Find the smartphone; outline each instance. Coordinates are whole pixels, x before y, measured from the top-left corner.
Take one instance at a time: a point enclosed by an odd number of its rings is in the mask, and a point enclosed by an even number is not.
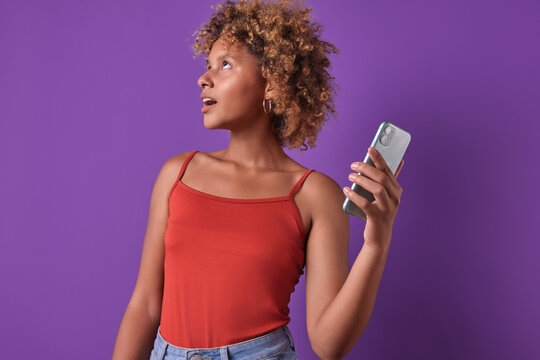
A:
[[[386,121],[381,123],[370,146],[378,150],[394,175],[397,170],[411,139],[411,135],[406,131],[389,122]],[[349,214],[366,220],[366,213],[348,198],[346,198],[343,204],[342,209]],[[350,188],[371,202],[375,201],[373,194],[354,182]],[[368,152],[362,162],[375,166]],[[362,176],[366,176],[359,172],[358,174]]]

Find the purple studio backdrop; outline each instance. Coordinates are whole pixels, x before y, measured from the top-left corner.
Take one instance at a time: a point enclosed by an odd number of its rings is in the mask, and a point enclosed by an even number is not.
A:
[[[342,186],[349,186],[350,163],[362,160],[380,121],[390,121],[413,134],[398,181],[404,188],[393,231],[392,243],[373,313],[366,330],[346,359],[539,359],[540,305],[538,210],[540,177],[537,163],[540,110],[539,2],[527,1],[308,1],[314,19],[324,26],[322,38],[335,44],[342,53],[331,56],[333,74],[339,87],[336,100],[337,118],[330,118],[315,147],[300,155],[298,150],[286,152],[304,166],[325,173]],[[163,163],[172,156],[189,150],[214,151],[228,146],[229,134],[226,130],[209,131],[203,125],[197,80],[204,70],[203,57],[194,59],[190,48],[195,30],[208,19],[217,1],[0,1],[0,158],[1,164],[0,335],[1,359],[110,359],[119,326],[136,282],[153,184]],[[305,311],[305,280],[303,275],[291,298],[290,326],[300,359],[317,359],[307,337]],[[364,221],[351,216],[349,261],[352,266],[363,244]]]

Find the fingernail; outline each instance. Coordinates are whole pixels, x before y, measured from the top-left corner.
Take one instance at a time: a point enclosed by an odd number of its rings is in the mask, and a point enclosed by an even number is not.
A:
[[[370,150],[370,154],[374,156],[377,156],[378,154],[378,153],[376,149],[371,147],[369,150]]]
[[[343,190],[345,193],[349,193],[350,189],[348,187],[344,187]]]

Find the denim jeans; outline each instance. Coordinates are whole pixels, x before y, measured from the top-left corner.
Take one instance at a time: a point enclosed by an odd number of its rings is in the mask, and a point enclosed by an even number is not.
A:
[[[292,335],[287,325],[285,325],[259,337],[237,343],[213,348],[186,348],[174,346],[163,339],[160,333],[160,328],[159,326],[150,359],[151,360],[247,360],[298,360]]]

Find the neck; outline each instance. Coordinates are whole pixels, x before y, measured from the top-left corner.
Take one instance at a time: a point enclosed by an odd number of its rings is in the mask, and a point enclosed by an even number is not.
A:
[[[253,170],[257,171],[261,169],[270,170],[276,170],[282,168],[283,161],[289,158],[279,144],[277,139],[270,127],[260,128],[261,129],[254,128],[248,129],[230,130],[230,140],[229,145],[222,153],[222,159],[228,162],[233,163],[240,169],[249,171]]]

